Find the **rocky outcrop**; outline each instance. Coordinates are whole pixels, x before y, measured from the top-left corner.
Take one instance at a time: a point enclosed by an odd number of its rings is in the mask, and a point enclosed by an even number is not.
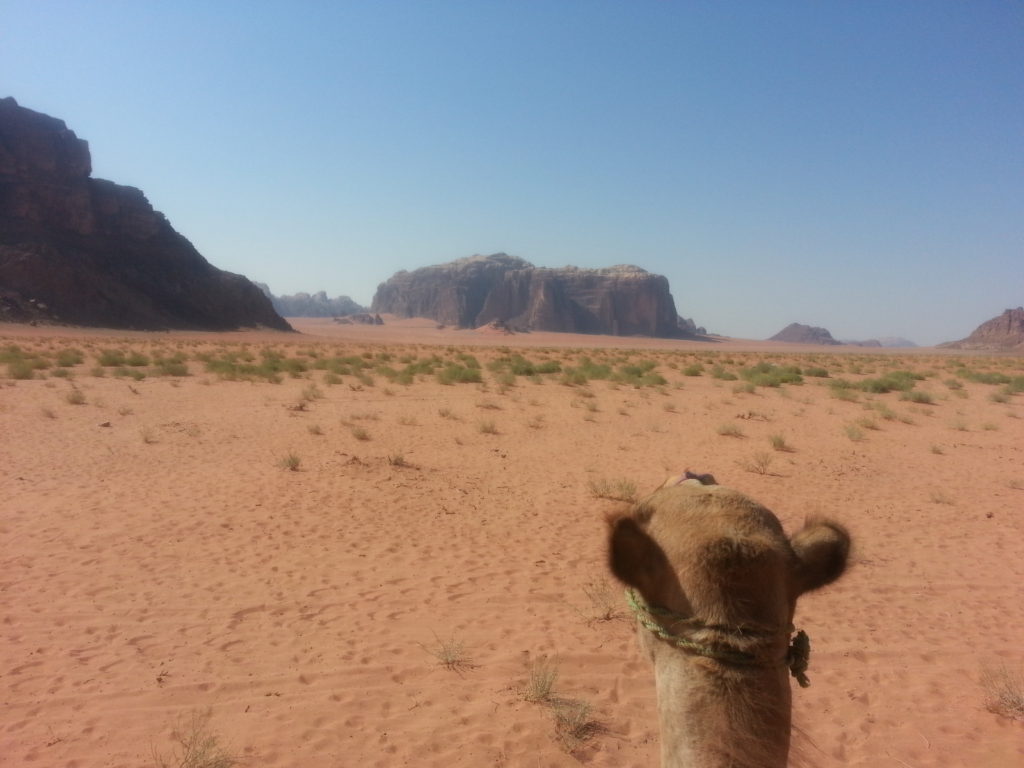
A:
[[[363,312],[342,316],[332,318],[335,323],[346,325],[354,324],[371,325],[384,325],[384,321],[379,314],[374,315],[369,313]]]
[[[845,345],[890,348],[914,348],[918,346],[915,342],[902,337],[896,337],[886,336],[863,341],[853,340],[842,340],[840,343]]]
[[[827,329],[819,327],[814,327],[797,323],[792,323],[768,340],[791,343],[827,345],[841,345],[839,341],[835,340]]]
[[[981,324],[967,338],[953,342],[948,342],[938,346],[946,348],[1003,351],[1024,351],[1024,308],[1020,307],[1014,309],[1007,309],[1000,315]]]
[[[547,331],[664,337],[683,337],[688,335],[679,320],[666,278],[627,264],[603,269],[539,268],[522,259],[501,253],[488,256],[478,255],[409,272],[401,271],[379,286],[370,311],[390,313],[400,317],[426,317],[448,326],[475,328],[499,321],[512,331]]]
[[[153,208],[140,190],[91,177],[91,159],[87,143],[79,138],[60,120],[19,106],[13,98],[0,99],[0,320],[20,321],[41,319],[79,325],[145,329],[199,329],[220,330],[259,326],[290,331],[288,324],[276,313],[265,295],[246,278],[214,268]]]
[[[283,317],[333,317],[365,313],[367,308],[360,305],[347,296],[328,297],[323,290],[313,294],[302,292],[291,295],[274,296],[266,284],[257,282],[256,284],[270,299],[275,310]]]

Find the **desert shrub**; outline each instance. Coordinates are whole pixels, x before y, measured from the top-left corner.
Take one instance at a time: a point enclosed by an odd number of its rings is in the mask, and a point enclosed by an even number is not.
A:
[[[463,641],[457,640],[453,637],[443,640],[434,634],[435,643],[431,646],[421,645],[423,649],[435,657],[442,666],[452,671],[461,671],[473,666]]]
[[[21,380],[33,379],[35,375],[35,369],[30,360],[18,359],[7,363],[8,376],[12,379]]]
[[[588,384],[588,379],[585,372],[576,368],[566,367],[563,371],[560,383],[567,386],[582,386]]]
[[[742,430],[738,425],[731,423],[723,423],[717,427],[716,431],[718,435],[739,438],[745,437]]]
[[[632,503],[636,501],[638,497],[637,487],[634,482],[624,479],[617,479],[611,480],[603,478],[598,480],[592,480],[588,482],[588,487],[592,495],[597,498],[601,498]]]
[[[830,376],[829,371],[822,367],[806,367],[803,371],[803,375],[816,378],[829,378]]]
[[[638,388],[643,387],[662,386],[667,384],[667,380],[655,371],[656,362],[648,360],[643,360],[636,363],[624,363],[612,374],[611,379],[616,382],[633,386]]]
[[[724,369],[721,365],[715,365],[712,369],[711,374],[714,379],[725,381],[735,381],[739,378],[737,375]]]
[[[934,397],[928,392],[915,390],[902,392],[900,399],[920,404],[934,404]]]
[[[685,367],[682,371],[683,375],[691,377],[699,377],[704,371],[704,365],[697,363]]]
[[[593,719],[591,705],[586,701],[575,699],[559,699],[553,702],[552,709],[555,720],[556,730],[559,740],[567,751],[572,752],[579,748],[587,741],[601,731],[601,725]]]
[[[279,461],[279,466],[283,469],[291,471],[298,471],[301,463],[301,458],[293,452],[290,452]]]
[[[97,362],[100,366],[109,367],[120,367],[126,365],[126,357],[123,351],[111,349],[102,350],[97,358]]]
[[[554,694],[554,686],[558,676],[558,662],[554,659],[542,658],[533,662],[529,667],[527,683],[523,691],[523,698],[530,703],[550,702]]]
[[[756,474],[767,475],[773,462],[774,457],[768,452],[763,451],[755,453],[752,458],[740,462],[741,468],[745,470]]]
[[[172,738],[177,742],[178,747],[169,759],[153,748],[153,760],[156,768],[231,768],[238,764],[239,760],[220,745],[219,737],[210,731],[209,724],[211,714],[208,710],[203,713],[193,712],[190,723],[184,726],[180,723],[172,733]]]
[[[84,393],[78,389],[72,389],[66,394],[65,399],[69,404],[76,405],[82,405],[86,403],[86,398]]]
[[[125,358],[125,365],[135,367],[148,366],[150,361],[149,357],[137,351],[131,351]]]
[[[84,362],[84,355],[80,350],[72,348],[59,350],[56,357],[56,364],[61,367],[71,367],[80,364]]]
[[[909,371],[893,370],[878,378],[868,378],[858,382],[857,387],[864,392],[880,394],[895,391],[911,391],[918,380],[923,380],[924,375]]]
[[[469,368],[450,361],[445,367],[436,373],[436,377],[439,383],[446,385],[451,385],[459,383],[478,383],[482,382],[482,374],[480,368]]]
[[[1006,666],[984,670],[981,681],[985,696],[985,706],[989,711],[1004,717],[1024,721],[1024,679],[1019,675],[1012,673]]]
[[[741,369],[740,377],[756,386],[763,387],[778,387],[784,384],[798,384],[803,382],[800,369],[795,366],[779,366],[766,362],[760,362],[752,367]]]
[[[773,434],[768,438],[773,449],[780,452],[793,452],[794,449],[790,446],[783,435],[779,434]]]

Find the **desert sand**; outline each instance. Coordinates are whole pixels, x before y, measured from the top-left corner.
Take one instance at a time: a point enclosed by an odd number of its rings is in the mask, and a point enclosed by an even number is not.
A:
[[[838,584],[800,599],[796,621],[811,637],[810,689],[794,688],[795,749],[809,766],[1001,768],[1024,764],[1024,724],[988,710],[984,677],[1024,672],[1024,397],[966,372],[1024,376],[1023,359],[728,341],[709,343],[438,329],[424,320],[368,327],[293,320],[302,333],[166,334],[1,326],[0,348],[12,362],[0,366],[0,562],[0,765],[92,768],[172,764],[178,734],[202,713],[221,744],[250,766],[654,766],[659,756],[653,671],[637,649],[633,623],[604,563],[605,516],[624,502],[601,496],[642,494],[685,467],[706,473],[770,506],[790,531],[814,513],[845,521],[856,540],[850,571]],[[487,366],[514,353],[571,367],[585,355],[614,369],[648,360],[666,383],[641,385],[600,379],[568,386],[560,373],[518,377]],[[835,379],[859,382],[896,369],[916,371],[922,403],[854,389],[836,395]],[[207,360],[262,358],[267,348],[297,362],[278,382],[208,370]],[[467,361],[470,354],[481,364],[480,383],[442,384],[433,373],[393,376],[415,360]],[[723,377],[761,362],[802,367],[803,383],[753,387]],[[530,676],[545,663],[558,674],[548,701],[529,701]],[[346,357],[366,361],[359,374],[318,369],[317,362]],[[104,349],[143,355],[129,364],[99,365]],[[82,361],[57,367],[60,351],[79,350]],[[564,721],[585,711],[575,731]]]

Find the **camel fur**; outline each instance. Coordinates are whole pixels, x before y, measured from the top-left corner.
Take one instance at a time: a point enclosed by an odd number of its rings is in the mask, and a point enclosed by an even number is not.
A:
[[[661,734],[663,768],[785,768],[790,753],[791,693],[787,663],[797,597],[835,581],[845,571],[851,539],[843,525],[824,519],[809,519],[801,530],[788,539],[774,513],[742,494],[716,484],[712,476],[687,474],[671,479],[626,514],[610,519],[609,560],[612,573],[642,598],[648,609],[643,619],[656,623],[657,634],[641,624],[638,629],[641,646],[654,663]]]

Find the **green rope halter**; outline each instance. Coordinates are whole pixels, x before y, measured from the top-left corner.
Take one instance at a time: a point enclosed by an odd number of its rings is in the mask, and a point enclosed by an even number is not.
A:
[[[755,654],[734,649],[717,647],[698,642],[670,631],[654,617],[669,619],[673,629],[681,625],[695,629],[722,629],[692,617],[685,617],[661,607],[648,605],[639,594],[632,589],[625,589],[626,601],[637,617],[642,626],[660,639],[689,653],[740,666],[764,666]],[[801,629],[792,640],[787,653],[786,664],[801,687],[808,687],[810,682],[806,674],[809,661],[810,649],[809,636]],[[750,630],[733,629],[727,631],[742,633]]]

